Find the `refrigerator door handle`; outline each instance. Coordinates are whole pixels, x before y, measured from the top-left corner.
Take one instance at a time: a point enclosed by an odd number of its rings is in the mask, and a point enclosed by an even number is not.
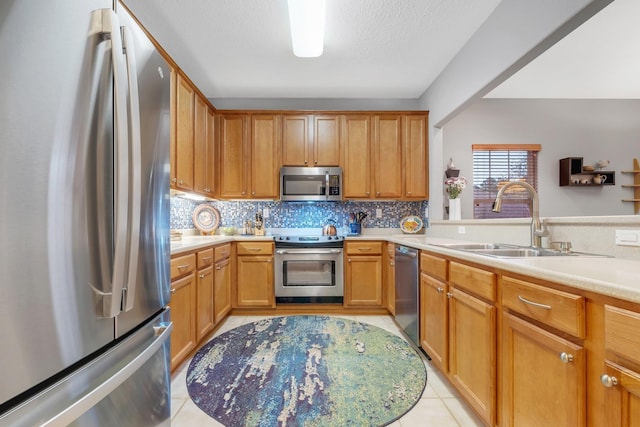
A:
[[[168,339],[173,328],[172,322],[167,323],[154,326],[154,340],[137,356],[116,373],[107,380],[77,400],[71,405],[40,425],[43,427],[52,427],[70,424],[94,406],[119,386],[130,377],[155,354]],[[162,332],[157,334],[158,329]]]
[[[128,260],[128,271],[125,291],[123,295],[123,311],[129,311],[134,307],[135,297],[135,288],[137,281],[141,212],[142,195],[141,186],[141,131],[138,88],[138,78],[133,37],[128,27],[122,27],[122,36],[126,59],[129,91],[128,96],[128,112],[130,162],[129,168],[130,186],[127,205],[129,209],[128,234],[129,255]]]
[[[101,31],[105,37],[111,40],[111,49],[114,92],[114,113],[115,141],[114,147],[115,153],[115,176],[114,191],[115,195],[114,230],[114,246],[113,269],[111,279],[111,289],[106,289],[99,293],[102,298],[102,313],[99,313],[104,317],[116,317],[121,310],[122,290],[126,278],[128,230],[128,198],[129,194],[128,183],[129,161],[128,140],[127,105],[126,95],[127,89],[126,72],[123,55],[123,47],[118,17],[112,9],[100,9],[93,12],[100,15],[98,19],[101,25]]]

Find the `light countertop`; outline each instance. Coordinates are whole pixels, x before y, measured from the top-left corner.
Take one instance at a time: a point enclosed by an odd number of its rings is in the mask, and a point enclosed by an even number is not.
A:
[[[462,241],[450,239],[429,237],[424,235],[393,234],[395,235],[375,235],[347,236],[345,240],[382,240],[417,248],[500,269],[506,272],[517,273],[570,286],[576,288],[630,301],[640,304],[640,261],[615,258],[583,257],[570,257],[495,258],[438,246],[435,245]],[[186,236],[180,241],[171,241],[171,254],[175,255],[204,247],[232,241],[253,240],[273,241],[273,236]]]

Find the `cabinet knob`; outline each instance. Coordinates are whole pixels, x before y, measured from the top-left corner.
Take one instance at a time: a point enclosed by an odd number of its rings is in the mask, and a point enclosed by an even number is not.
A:
[[[217,265],[216,268],[216,270],[221,270],[221,266],[219,265]]]
[[[200,274],[199,277],[200,278],[202,279],[206,277],[205,276],[204,274]]]
[[[241,194],[244,195],[247,193],[244,191],[243,190]]]
[[[439,287],[437,288],[436,289],[437,293],[443,293],[444,291],[444,289],[440,287]]]
[[[171,181],[171,182],[176,183],[177,181],[177,179],[176,178],[172,178]]]
[[[316,164],[317,166],[318,162],[317,160],[313,162],[315,163],[313,164]]]
[[[348,262],[351,262],[352,261],[350,257],[348,260]]]
[[[175,294],[176,293],[176,289],[175,288],[171,288],[170,292],[171,294]]]
[[[446,297],[450,299],[454,296],[453,295],[451,292],[447,292],[446,296],[448,296]]]
[[[308,163],[307,159],[306,161],[305,159],[304,164],[307,165]]]
[[[379,196],[380,196],[380,192],[376,192],[376,195]]]
[[[617,385],[618,381],[616,377],[613,377],[606,374],[603,374],[600,378],[602,383],[605,387],[610,388]]]
[[[367,190],[366,195],[369,196],[370,194],[369,190],[368,192]]]
[[[409,190],[407,193],[407,195],[411,195],[412,194]]]
[[[394,262],[390,262],[389,265],[391,266],[395,266],[395,263]]]
[[[254,190],[252,193],[252,195],[255,195],[256,194]]]
[[[559,356],[561,361],[564,363],[566,363],[573,362],[574,358],[575,357],[571,354],[565,352],[561,352]]]
[[[183,184],[183,180],[179,180],[178,183],[178,184],[182,185]]]

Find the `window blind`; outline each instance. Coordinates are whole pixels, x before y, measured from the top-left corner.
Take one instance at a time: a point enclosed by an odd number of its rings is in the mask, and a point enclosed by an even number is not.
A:
[[[526,189],[520,186],[512,186],[504,193],[502,209],[500,213],[491,212],[492,206],[498,192],[503,185],[510,181],[525,181],[531,185],[537,190],[537,154],[541,147],[540,145],[473,145],[473,178],[474,218],[478,219],[531,217],[532,207],[531,200]]]

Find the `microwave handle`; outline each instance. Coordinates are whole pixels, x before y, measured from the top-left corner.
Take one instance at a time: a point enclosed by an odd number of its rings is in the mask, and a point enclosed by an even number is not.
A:
[[[329,200],[330,190],[329,185],[330,181],[330,177],[328,169],[326,172],[325,170],[325,192],[326,200]]]

